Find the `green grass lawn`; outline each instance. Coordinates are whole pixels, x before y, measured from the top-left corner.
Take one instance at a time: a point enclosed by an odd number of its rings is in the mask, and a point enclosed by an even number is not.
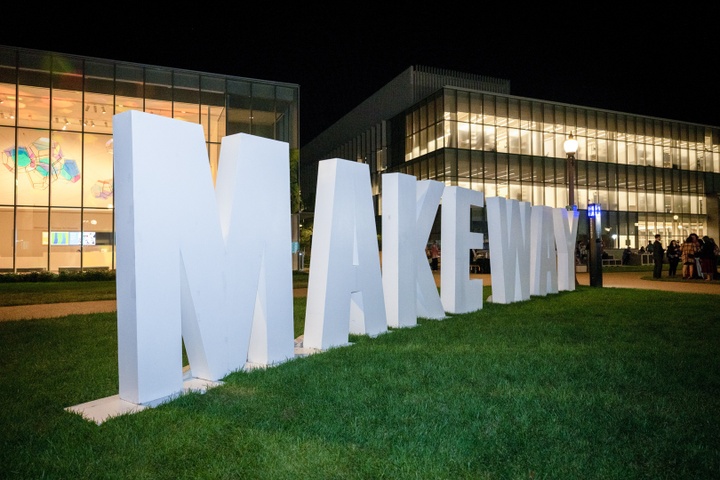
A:
[[[99,281],[57,281],[19,282],[0,282],[0,306],[32,305],[33,304],[54,303],[116,299],[116,285],[115,280],[101,280]],[[308,273],[295,271],[293,275],[293,288],[307,288]]]
[[[301,478],[414,479],[700,479],[719,478],[720,461],[720,319],[716,295],[680,295],[659,291],[583,288],[509,305],[486,304],[482,310],[438,321],[420,320],[419,327],[395,330],[375,338],[352,336],[353,345],[290,361],[269,369],[232,373],[222,385],[202,394],[190,394],[153,409],[112,419],[98,426],[63,408],[118,393],[116,314],[75,315],[54,319],[0,323],[0,477],[24,479],[48,478],[67,479],[297,479]]]
[[[0,306],[27,305],[41,303],[53,303],[100,300],[114,300],[116,296],[116,285],[114,280],[107,280],[91,281],[86,280],[82,281],[62,281],[18,282],[10,283],[0,282]],[[603,273],[611,274],[615,272],[647,272],[647,275],[640,278],[647,279],[652,279],[652,264],[642,266],[611,266],[603,267]],[[307,288],[309,273],[294,271],[293,276],[293,288]],[[669,278],[665,269],[661,281],[668,282],[680,282],[682,277]],[[713,281],[713,283],[720,283],[720,281]]]
[[[87,301],[102,300],[116,300],[116,281],[83,281],[81,282],[34,282],[0,283],[0,306],[8,306]]]

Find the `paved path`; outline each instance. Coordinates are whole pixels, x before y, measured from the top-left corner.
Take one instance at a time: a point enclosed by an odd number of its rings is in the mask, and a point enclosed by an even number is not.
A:
[[[720,281],[707,282],[700,280],[682,281],[684,280],[671,281],[663,280],[659,281],[651,279],[653,272],[604,272],[602,276],[603,284],[603,288],[628,288],[669,291],[683,293],[697,293],[716,294],[720,295]],[[576,277],[579,285],[586,286],[590,286],[590,278],[589,273],[578,273]],[[482,278],[484,281],[484,285],[491,285],[491,274],[480,274],[478,275],[471,275],[472,278]],[[439,286],[439,275],[436,275],[436,280]]]
[[[95,301],[63,303],[11,306],[0,307],[0,321],[17,320],[59,317],[74,314],[84,314],[110,312],[116,312],[116,300],[105,300],[103,301]]]
[[[668,281],[658,281],[643,278],[651,277],[651,272],[603,272],[603,288],[629,288],[658,290],[682,293],[693,293],[720,294],[720,281],[706,282],[699,280],[684,281],[680,280],[672,282]],[[111,312],[116,312],[116,301],[112,300],[83,302],[31,305],[0,307],[0,321],[61,317],[66,315]],[[585,286],[589,285],[589,273],[577,273],[578,284]],[[472,278],[482,278],[486,286],[491,284],[491,274],[486,274],[471,275]],[[294,289],[295,297],[302,297],[307,295],[307,289]],[[440,282],[439,273],[435,278],[438,286]]]
[[[720,294],[720,281],[686,280],[681,280],[679,276],[677,281],[655,280],[652,279],[652,272],[613,272],[611,273],[603,273],[603,287],[649,289],[685,293],[695,293]],[[590,285],[590,280],[589,273],[578,273],[577,278],[580,285]],[[668,274],[663,271],[663,278]]]

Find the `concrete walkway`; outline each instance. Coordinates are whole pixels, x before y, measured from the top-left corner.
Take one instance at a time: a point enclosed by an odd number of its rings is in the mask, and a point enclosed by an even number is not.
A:
[[[670,281],[659,281],[650,279],[652,272],[603,272],[603,288],[631,288],[651,290],[659,290],[680,293],[692,293],[715,294],[720,295],[720,281],[684,280]],[[112,300],[83,302],[44,304],[0,307],[0,321],[5,321],[60,317],[73,314],[84,314],[110,312],[116,312],[116,301]],[[589,286],[589,273],[578,273],[577,278],[579,285]],[[491,285],[491,274],[473,274],[470,278],[482,278],[485,286]],[[299,297],[307,296],[307,289],[294,289],[294,296]],[[436,273],[435,278],[438,285],[440,284],[440,275]]]
[[[75,314],[85,314],[109,312],[116,312],[116,300],[105,300],[103,301],[96,301],[41,304],[0,307],[0,321],[20,320],[59,317]]]
[[[720,294],[720,281],[683,280],[679,277],[673,281],[667,280],[667,272],[663,272],[663,280],[652,280],[652,272],[603,272],[602,277],[603,288],[631,288],[638,289],[667,291],[681,293],[687,293]],[[577,273],[576,277],[579,285],[584,286],[590,286],[590,277],[589,273]],[[471,275],[471,278],[482,278],[485,286],[491,285],[491,274],[480,274],[478,275]],[[439,285],[439,275],[435,275],[437,285]]]
[[[603,282],[603,287],[618,288],[634,288],[641,289],[658,290],[681,293],[689,293],[720,294],[720,281],[684,280],[679,276],[673,281],[667,281],[667,272],[663,272],[663,280],[652,280],[652,272],[618,272],[606,273],[604,272],[602,276]],[[590,285],[590,280],[589,273],[578,273],[577,278],[580,285]]]

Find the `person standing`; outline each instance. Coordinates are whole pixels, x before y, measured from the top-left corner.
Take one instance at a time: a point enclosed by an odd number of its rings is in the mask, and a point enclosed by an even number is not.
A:
[[[702,265],[700,259],[700,252],[702,248],[702,242],[700,238],[695,232],[690,235],[692,237],[695,248],[695,261],[693,279],[703,279]]]
[[[652,252],[654,264],[653,278],[659,279],[661,276],[664,254],[665,253],[661,242],[661,235],[656,233],[654,242],[652,245]]]
[[[431,262],[431,269],[434,271],[438,271],[439,265],[440,251],[436,241],[430,246]]]
[[[692,279],[695,269],[695,257],[697,250],[692,234],[691,234],[681,246],[681,260],[683,264],[682,271],[683,279]]]
[[[632,256],[632,251],[630,247],[631,246],[627,246],[622,255],[622,265],[629,265],[631,256]]]
[[[666,254],[668,260],[669,266],[669,277],[675,277],[677,269],[680,259],[680,249],[678,244],[676,240],[672,240],[669,245],[667,249]]]
[[[713,281],[714,272],[716,271],[715,258],[715,243],[707,236],[702,237],[702,245],[698,255],[701,265],[703,280],[709,281]]]

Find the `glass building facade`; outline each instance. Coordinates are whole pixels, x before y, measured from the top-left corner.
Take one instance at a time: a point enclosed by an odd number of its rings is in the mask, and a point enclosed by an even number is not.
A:
[[[287,142],[291,150],[298,148],[299,85],[258,80],[0,46],[0,268],[0,272],[52,270],[115,269],[113,190],[113,152],[112,115],[129,110],[138,110],[202,125],[213,179],[217,168],[221,141],[224,136],[241,132]],[[158,159],[158,165],[147,165],[147,173],[163,182],[163,168],[184,168],[165,159]]]
[[[718,239],[718,194],[720,190],[720,128],[608,111],[446,86],[394,116],[371,126],[318,158],[343,158],[369,163],[378,216],[382,213],[382,173],[399,172],[484,192],[486,197],[497,196],[553,207],[568,207],[568,160],[562,145],[571,133],[579,142],[575,165],[575,203],[580,211],[579,240],[585,239],[588,231],[587,204],[598,203],[602,209],[603,243],[607,249],[645,246],[659,232],[666,244],[672,239],[682,241],[692,232]],[[473,230],[488,233],[483,210],[473,212]],[[435,235],[440,232],[436,221]]]

